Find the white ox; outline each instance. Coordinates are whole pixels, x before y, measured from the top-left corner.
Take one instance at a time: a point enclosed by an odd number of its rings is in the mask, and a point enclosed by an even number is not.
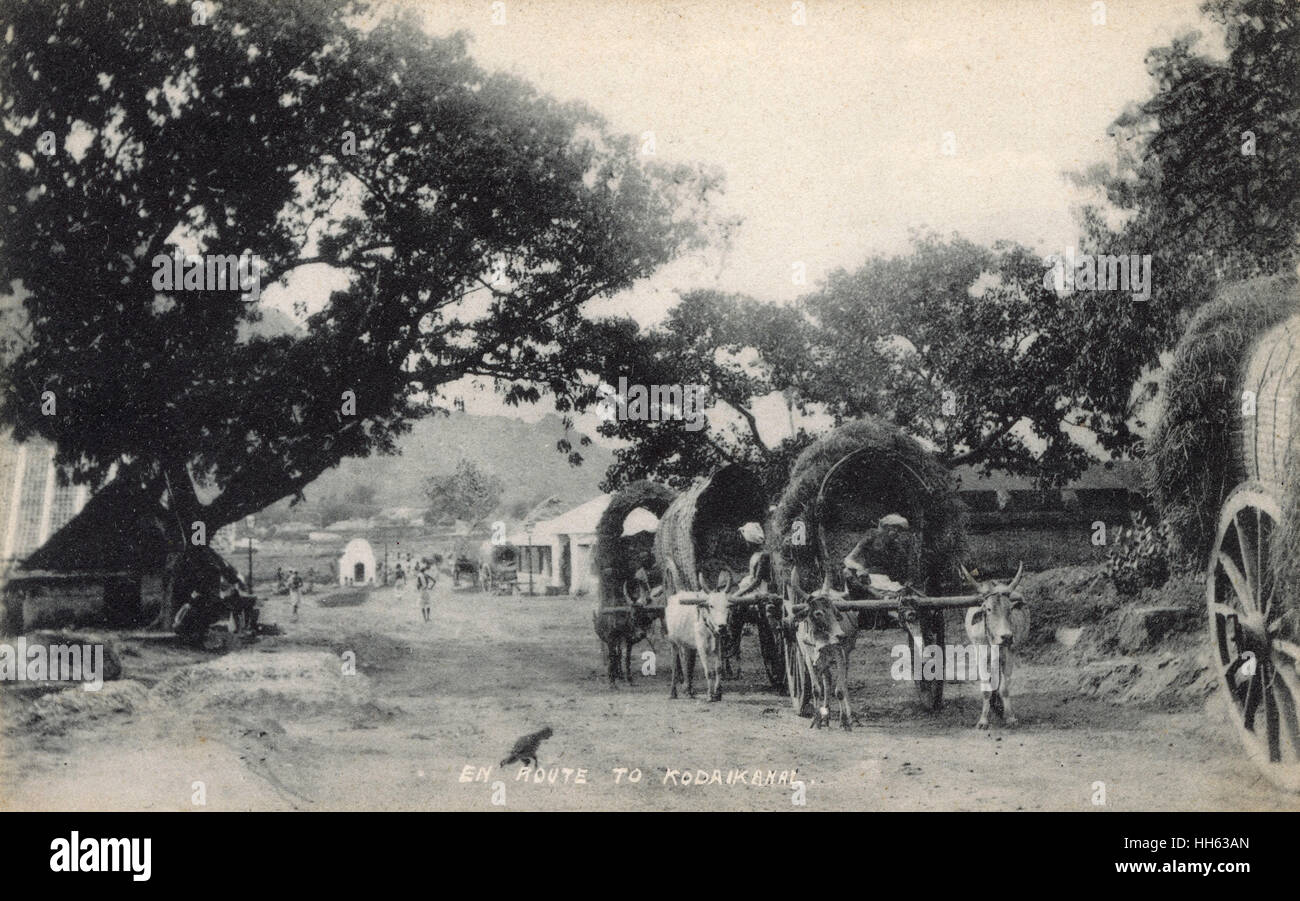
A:
[[[732,579],[729,572],[720,573],[717,591],[675,591],[680,581],[675,567],[670,560],[667,565],[669,595],[665,609],[665,632],[674,652],[670,699],[678,698],[677,686],[684,668],[688,695],[694,697],[693,675],[697,656],[702,659],[710,701],[721,700],[722,646],[727,637],[728,619],[732,598],[730,592]],[[698,575],[698,584],[704,584],[703,577]]]
[[[1008,726],[1018,722],[1011,709],[1011,678],[1013,670],[1012,647],[1018,643],[1023,643],[1029,632],[1030,616],[1022,595],[1016,589],[1023,576],[1023,562],[1010,583],[975,580],[963,566],[961,570],[963,577],[981,598],[980,604],[968,610],[965,620],[965,628],[970,642],[980,648],[982,660],[988,660],[986,673],[981,673],[981,688],[983,695],[983,705],[976,729],[989,729],[989,711],[995,711]]]

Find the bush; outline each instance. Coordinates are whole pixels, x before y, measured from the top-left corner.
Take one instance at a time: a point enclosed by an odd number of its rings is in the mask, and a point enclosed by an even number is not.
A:
[[[1108,552],[1103,572],[1119,594],[1126,597],[1136,597],[1143,588],[1154,588],[1162,586],[1169,579],[1171,546],[1169,524],[1163,521],[1158,527],[1152,527],[1144,513],[1132,513],[1132,525],[1122,530],[1115,546]]]

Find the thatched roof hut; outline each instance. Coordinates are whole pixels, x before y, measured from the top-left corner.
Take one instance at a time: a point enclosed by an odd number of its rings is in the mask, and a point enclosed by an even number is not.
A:
[[[644,509],[661,518],[676,496],[676,492],[665,486],[645,479],[630,484],[612,496],[597,525],[594,552],[594,564],[599,580],[599,604],[603,607],[624,605],[622,586],[649,555],[650,545],[643,533],[627,536],[623,534],[625,521],[635,510]]]
[[[1300,286],[1293,275],[1282,275],[1245,281],[1223,289],[1215,300],[1198,310],[1177,346],[1164,383],[1164,402],[1161,418],[1147,446],[1147,484],[1179,550],[1197,561],[1205,559],[1216,533],[1220,508],[1231,489],[1247,480],[1266,480],[1280,490],[1283,520],[1274,557],[1281,575],[1300,588],[1300,458],[1300,386],[1291,378],[1274,379],[1274,390],[1259,391],[1259,374],[1247,370],[1275,367],[1286,353],[1294,353],[1296,325],[1288,324],[1300,308]],[[1288,332],[1264,349],[1260,344],[1278,327]],[[1256,448],[1268,445],[1263,455]],[[1249,400],[1242,392],[1255,392]],[[1289,447],[1289,459],[1282,458]]]
[[[737,578],[745,573],[752,550],[738,531],[747,522],[761,523],[767,518],[768,504],[764,486],[753,473],[737,463],[723,467],[708,477],[699,479],[672,503],[663,516],[655,539],[654,552],[657,563],[663,568],[667,560],[672,560],[683,583],[678,589],[699,590],[697,575],[702,573],[710,586],[724,567]]]
[[[838,585],[840,570],[838,563],[882,516],[895,512],[906,517],[912,529],[922,534],[921,565],[924,591],[938,595],[959,584],[958,566],[965,551],[965,509],[954,492],[950,473],[925,449],[899,429],[879,419],[865,418],[840,426],[802,452],[792,468],[791,477],[770,520],[767,538],[778,580],[783,580],[793,566],[798,566],[805,589],[812,589],[823,579],[822,557],[829,557],[831,580]],[[825,485],[824,504],[817,503]]]
[[[168,549],[167,532],[168,524],[163,520],[157,498],[123,478],[111,482],[88,500],[84,509],[23,561],[15,575],[21,575],[22,571],[97,572],[137,573],[160,569],[164,566]],[[171,528],[174,533],[179,527],[172,523]]]
[[[1,630],[16,631],[22,628],[23,604],[34,609],[42,598],[67,605],[51,612],[47,625],[63,625],[56,619],[66,614],[79,622],[103,620],[114,626],[147,622],[162,606],[168,555],[184,548],[205,571],[236,579],[236,570],[209,546],[182,546],[179,526],[160,505],[161,493],[124,478],[115,479],[88,500],[84,508],[8,574],[4,587],[6,596],[6,621]]]

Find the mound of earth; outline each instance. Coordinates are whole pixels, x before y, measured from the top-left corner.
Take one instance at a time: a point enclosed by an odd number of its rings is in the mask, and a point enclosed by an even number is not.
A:
[[[231,654],[185,668],[174,673],[155,687],[154,694],[174,708],[197,712],[215,710],[238,712],[273,710],[279,715],[294,714],[337,713],[340,709],[365,705],[370,701],[367,677],[358,672],[349,660],[323,652],[305,651],[285,651],[273,653],[245,653]]]
[[[97,691],[86,691],[78,686],[44,694],[31,703],[22,717],[22,726],[33,732],[47,734],[62,734],[73,726],[80,726],[99,719],[132,714],[150,707],[151,699],[148,687],[134,680],[120,680],[106,683]]]
[[[1160,588],[1147,589],[1134,598],[1120,596],[1095,565],[1058,568],[1026,576],[1021,587],[1031,610],[1030,638],[1023,649],[1026,661],[1043,666],[1042,677],[1062,690],[1121,703],[1152,704],[1169,710],[1200,705],[1215,688],[1204,631],[1204,577],[1194,573],[1176,574]]]

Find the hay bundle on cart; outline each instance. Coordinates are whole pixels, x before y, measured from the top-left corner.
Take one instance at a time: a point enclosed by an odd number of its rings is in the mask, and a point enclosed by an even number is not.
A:
[[[624,535],[625,522],[634,511],[642,508],[660,519],[677,495],[671,488],[643,479],[630,484],[612,496],[597,525],[594,552],[594,563],[599,579],[599,606],[605,607],[626,605],[624,588],[634,577],[639,568],[645,568],[653,586],[658,585],[660,578],[653,557],[654,532],[641,531],[633,535]]]
[[[813,591],[828,575],[833,587],[841,590],[841,561],[854,547],[888,513],[906,517],[912,532],[922,536],[911,576],[915,588],[935,595],[960,584],[960,565],[965,548],[965,509],[952,490],[949,471],[910,437],[892,425],[871,417],[843,425],[806,449],[796,460],[788,483],[770,520],[767,538],[778,582],[784,583],[796,566],[804,590]]]
[[[662,572],[674,570],[681,582],[668,590],[708,590],[716,587],[724,571],[735,587],[749,570],[751,556],[760,548],[750,545],[740,531],[748,522],[763,524],[768,512],[767,495],[761,482],[749,469],[732,463],[697,481],[673,502],[662,518],[655,539],[655,558]],[[754,624],[767,676],[772,685],[779,688],[785,678],[783,661],[765,609],[766,603],[752,594],[743,600],[733,600],[730,634],[732,640],[723,650],[725,676],[738,674],[740,647],[745,624]]]
[[[1295,279],[1281,276],[1237,284],[1221,292],[1217,299],[1198,310],[1177,347],[1164,381],[1164,399],[1161,418],[1147,446],[1147,486],[1179,550],[1196,560],[1204,559],[1215,537],[1220,507],[1235,486],[1248,478],[1246,466],[1256,459],[1250,445],[1257,436],[1275,437],[1283,442],[1294,438],[1295,423],[1282,399],[1255,392],[1252,417],[1252,399],[1245,395],[1244,375],[1252,351],[1266,332],[1295,315],[1300,300]],[[1269,447],[1262,458],[1266,466],[1273,467],[1276,450]]]
[[[732,464],[723,467],[708,477],[699,479],[675,501],[663,516],[655,540],[655,557],[661,569],[667,570],[666,562],[671,560],[683,583],[675,587],[679,590],[696,590],[715,587],[719,573],[727,570],[736,582],[747,572],[750,557],[756,549],[746,542],[739,529],[749,522],[763,523],[767,515],[767,499],[762,484],[755,475],[741,465]],[[697,577],[702,574],[707,585],[699,585]]]
[[[1300,290],[1294,277],[1278,276],[1234,284],[1196,315],[1177,348],[1166,382],[1166,400],[1161,422],[1149,446],[1149,475],[1156,500],[1182,551],[1206,558],[1207,619],[1220,690],[1248,756],[1275,785],[1300,792],[1300,312]]]

